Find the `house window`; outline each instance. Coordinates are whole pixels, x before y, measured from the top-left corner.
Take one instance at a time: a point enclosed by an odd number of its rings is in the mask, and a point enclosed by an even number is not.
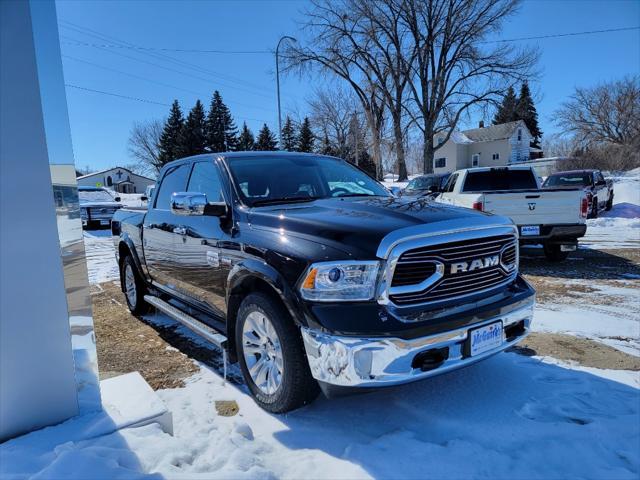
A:
[[[492,159],[495,160],[499,160],[500,158],[500,157],[499,153],[495,153],[492,155]]]
[[[520,128],[518,128],[517,135],[517,140],[520,142],[522,139],[522,129]]]
[[[473,154],[472,159],[472,167],[476,167],[479,166],[479,161],[480,155],[478,154]]]
[[[444,158],[439,158],[435,159],[434,164],[434,168],[445,168],[446,164],[446,158],[442,157]]]
[[[107,186],[112,186],[113,184],[112,178],[111,176],[107,176],[106,181]]]
[[[442,145],[444,142],[444,138],[442,137],[438,137],[437,139],[437,143],[438,145]]]

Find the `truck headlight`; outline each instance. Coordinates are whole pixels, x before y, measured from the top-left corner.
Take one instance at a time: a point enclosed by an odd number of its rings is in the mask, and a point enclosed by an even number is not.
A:
[[[300,291],[303,299],[322,302],[339,301],[366,301],[374,297],[379,267],[379,261],[342,261],[338,262],[321,262],[312,264],[303,275],[300,285]]]

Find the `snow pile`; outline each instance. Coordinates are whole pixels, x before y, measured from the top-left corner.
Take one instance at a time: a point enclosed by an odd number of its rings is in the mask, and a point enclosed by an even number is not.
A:
[[[74,442],[73,425],[69,425],[57,438],[50,434],[58,426],[0,445],[0,477],[5,478],[139,478],[146,472],[157,478],[452,478],[603,478],[637,479],[640,472],[640,389],[589,372],[573,370],[555,362],[505,353],[469,368],[414,384],[368,394],[329,400],[321,398],[309,406],[286,415],[274,416],[259,409],[244,390],[222,384],[220,376],[206,368],[188,381],[186,388],[158,392],[174,415],[175,437],[168,436],[155,426],[127,429],[98,439]],[[213,407],[215,399],[237,400],[241,412],[235,417],[219,417]],[[621,380],[633,384],[637,379],[626,377]],[[597,371],[599,375],[611,376],[609,372]]]
[[[84,230],[84,240],[88,271],[89,281],[92,284],[115,280],[119,278],[119,271],[115,256],[115,252],[111,230],[92,230],[90,231]]]
[[[614,205],[611,211],[600,212],[600,218],[587,220],[587,235],[580,240],[580,244],[594,249],[640,248],[640,169],[635,169],[628,172],[612,176],[614,183]]]

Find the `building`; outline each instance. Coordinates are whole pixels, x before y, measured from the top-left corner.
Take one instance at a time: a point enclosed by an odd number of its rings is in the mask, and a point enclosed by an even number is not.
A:
[[[77,178],[77,182],[78,186],[93,186],[104,187],[112,189],[119,193],[144,193],[147,186],[154,185],[156,180],[136,174],[125,168],[119,167],[109,169],[81,176]]]
[[[441,145],[434,153],[434,173],[441,173],[452,172],[459,169],[481,166],[502,166],[512,163],[530,160],[530,143],[533,137],[522,120],[512,122],[485,127],[481,121],[479,128],[462,131],[455,131],[443,145],[444,135],[434,136],[434,146]]]

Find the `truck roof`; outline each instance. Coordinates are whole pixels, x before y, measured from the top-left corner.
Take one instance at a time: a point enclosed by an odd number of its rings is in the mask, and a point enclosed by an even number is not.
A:
[[[501,170],[532,170],[532,167],[528,165],[508,165],[510,166],[490,167],[475,167],[458,170],[460,171],[464,171],[469,173],[480,172],[492,171],[496,170],[500,171]]]

